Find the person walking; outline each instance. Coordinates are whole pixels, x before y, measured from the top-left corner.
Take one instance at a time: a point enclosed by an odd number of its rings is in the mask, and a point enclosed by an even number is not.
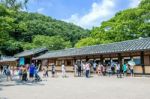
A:
[[[86,69],[85,67],[86,73],[86,78],[89,78],[90,66],[90,64],[88,63],[86,63]]]
[[[130,76],[133,77],[134,77],[134,65],[129,65],[130,69]]]
[[[43,78],[47,77],[45,76],[46,72],[46,69],[44,65],[42,68],[43,74]]]
[[[118,79],[120,76],[120,64],[118,63],[116,63],[116,67],[117,75]]]
[[[102,77],[104,74],[104,68],[103,64],[100,64],[100,68],[101,70],[100,69],[101,72]]]
[[[112,75],[116,74],[115,73],[115,64],[113,63],[111,63],[111,67]]]
[[[74,75],[76,78],[77,74],[78,68],[77,64],[74,64]]]
[[[62,67],[62,77],[66,77],[66,69],[64,63],[63,63],[61,67]]]
[[[111,66],[108,64],[107,66],[107,70],[109,77],[111,76],[112,72],[111,70]]]
[[[29,73],[30,81],[32,81],[33,83],[34,79],[35,69],[35,67],[34,63],[32,63],[29,68]]]
[[[8,66],[9,65],[3,65],[3,73],[1,74],[6,75],[6,70]]]
[[[127,73],[128,67],[126,63],[124,63],[123,68],[123,76],[127,76]]]
[[[34,81],[42,81],[42,80],[38,73],[40,69],[40,67],[38,66],[35,67],[34,77],[35,77]]]
[[[55,66],[56,68],[55,64],[52,64],[52,70],[51,68],[52,76],[53,77],[55,77],[55,71],[56,73]]]
[[[7,77],[7,81],[9,81],[9,78],[12,82],[11,70],[10,72],[10,68],[9,64],[6,68],[6,72],[5,72]]]
[[[97,73],[99,77],[101,74],[101,64],[99,64],[97,68]]]
[[[46,66],[45,73],[45,77],[49,77],[48,71],[48,69],[49,71],[48,66]]]
[[[22,81],[27,81],[27,67],[24,65],[23,64],[22,71]]]
[[[81,64],[78,64],[78,77],[81,77],[81,73],[82,69],[81,68]]]
[[[18,71],[19,79],[22,80],[22,75],[23,75],[22,71],[22,67],[21,66],[17,68],[20,69]]]
[[[96,74],[96,70],[97,66],[96,62],[93,63],[93,68],[94,74]]]
[[[86,63],[85,62],[81,65],[83,66],[82,70],[83,72],[83,76],[87,75],[86,74]]]

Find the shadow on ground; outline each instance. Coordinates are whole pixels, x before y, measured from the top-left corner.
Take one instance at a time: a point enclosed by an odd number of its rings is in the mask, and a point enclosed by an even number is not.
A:
[[[4,87],[17,86],[22,85],[35,86],[43,86],[46,84],[42,83],[45,81],[41,81],[37,82],[39,81],[34,81],[32,82],[28,80],[29,81],[19,81],[21,80],[17,79],[17,76],[13,76],[13,81],[6,81],[6,77],[2,75],[0,75],[0,87]],[[1,88],[0,90],[1,92]],[[0,98],[1,99],[1,96]]]

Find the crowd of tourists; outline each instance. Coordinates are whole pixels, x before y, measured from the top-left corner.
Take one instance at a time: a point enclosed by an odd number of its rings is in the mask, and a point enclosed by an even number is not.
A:
[[[88,62],[84,62],[82,63],[78,63],[74,64],[73,69],[75,78],[76,77],[83,77],[85,76],[87,78],[91,77],[92,74],[95,74],[99,76],[109,76],[117,74],[115,75],[119,78],[121,78],[123,76],[127,76],[127,72],[128,73],[133,77],[134,76],[134,72],[133,70],[134,66],[130,65],[127,63],[125,63],[121,66],[118,62],[114,62],[110,64],[111,63],[105,64],[103,64],[94,62],[92,63]],[[19,80],[24,81],[28,81],[28,80],[32,82],[37,81],[42,81],[42,80],[38,73],[41,71],[43,72],[43,78],[49,77],[49,71],[51,71],[52,78],[57,76],[56,70],[56,66],[53,62],[53,64],[51,64],[51,68],[50,68],[47,66],[41,66],[40,64],[36,66],[33,62],[32,64],[21,65],[17,67],[16,71],[14,70],[12,70],[9,65],[7,65],[3,66],[3,70],[1,69],[2,74],[7,76],[7,80],[12,80],[12,75],[14,75],[14,71],[15,71],[15,74],[19,76]],[[66,68],[65,64],[63,63],[62,62],[61,69],[62,74],[61,72],[62,77],[67,77]]]
[[[38,76],[39,68],[37,65],[36,67],[34,63],[30,64],[32,65],[27,64],[25,65],[21,65],[16,68],[16,71],[13,67],[12,69],[11,66],[7,65],[1,66],[4,68],[1,68],[1,70],[2,74],[6,76],[7,77],[7,81],[12,80],[12,76],[18,75],[17,76],[20,78],[18,79],[22,81],[26,81],[30,80],[31,82],[36,81],[41,81],[41,79],[39,75]]]
[[[106,75],[110,76],[116,74],[118,78],[123,76],[127,76],[127,72],[128,73],[133,77],[134,76],[133,67],[135,66],[131,65],[127,64],[129,63],[124,63],[121,67],[120,64],[118,62],[114,62],[110,64],[111,63],[105,64],[100,64],[102,63],[97,64],[96,62],[92,63],[86,62],[85,63],[77,64],[74,65],[74,75],[79,77],[84,76],[88,78],[89,77],[90,77],[91,72],[98,75],[99,76],[108,76]]]
[[[127,74],[130,74],[131,77],[135,76],[134,75],[134,70],[133,72],[134,68],[133,70],[134,66],[132,65],[127,64],[129,63],[125,63],[121,66],[118,62],[114,62],[110,64],[111,63],[105,64],[100,64],[102,63],[97,64],[96,62],[92,63],[88,62],[83,62],[85,63],[78,63],[74,64],[73,69],[75,78],[76,77],[81,77],[86,76],[84,77],[89,78],[93,73],[98,75],[99,76],[107,76],[107,75],[109,76],[114,75],[116,74],[118,78],[121,78],[123,76],[127,76]],[[67,72],[65,64],[63,63],[61,66],[62,77],[67,77],[66,70]],[[55,64],[52,64],[52,70],[51,68],[52,73],[52,77],[55,77],[56,73],[56,69],[54,68],[56,68]]]

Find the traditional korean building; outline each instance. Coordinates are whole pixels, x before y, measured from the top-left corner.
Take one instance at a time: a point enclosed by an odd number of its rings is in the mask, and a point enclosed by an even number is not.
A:
[[[44,54],[49,50],[46,48],[35,48],[37,49],[26,50],[22,52],[15,55],[14,56],[14,57],[19,58],[19,65],[20,63],[23,64],[30,64],[31,63],[33,58],[36,57],[40,56],[40,55]]]
[[[18,62],[18,58],[10,57],[12,58],[8,58],[0,60],[0,65],[2,66],[3,65],[7,65],[5,64],[12,66],[16,66]]]
[[[11,57],[5,58],[0,60],[0,68],[3,66],[7,65],[12,66],[10,67],[15,69],[17,66],[26,64],[30,64],[31,63],[33,58],[36,57],[40,56],[40,55],[44,54],[49,50],[45,48],[38,48],[36,49],[26,50],[22,52],[17,54],[13,57]],[[37,63],[36,61],[35,63]]]
[[[119,42],[112,43],[108,44],[102,44],[98,45],[90,46],[79,48],[75,48],[65,49],[61,50],[51,51],[42,55],[38,57],[34,58],[34,60],[40,60],[44,63],[46,62],[49,66],[53,63],[55,63],[57,67],[56,69],[59,70],[61,69],[61,64],[63,63],[67,66],[67,70],[69,71],[73,70],[73,64],[76,62],[82,62],[87,61],[92,62],[94,61],[104,63],[111,63],[112,61],[117,62],[121,63],[119,64],[125,64],[123,63],[130,61],[128,60],[133,60],[136,64],[136,66],[134,68],[135,73],[139,73],[150,74],[150,38],[142,38],[140,39],[130,40]]]

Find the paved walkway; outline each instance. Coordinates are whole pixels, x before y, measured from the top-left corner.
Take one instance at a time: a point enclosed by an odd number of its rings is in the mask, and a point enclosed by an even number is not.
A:
[[[127,77],[123,78],[109,77],[99,77],[95,75],[95,76],[88,79],[84,77],[75,77],[71,74],[70,73],[68,78],[63,78],[60,76],[56,78],[53,78],[43,79],[43,81],[38,83],[29,83],[31,82],[26,83],[22,83],[18,81],[6,82],[0,82],[0,99],[150,99],[150,78],[146,77],[137,77],[133,78]]]

